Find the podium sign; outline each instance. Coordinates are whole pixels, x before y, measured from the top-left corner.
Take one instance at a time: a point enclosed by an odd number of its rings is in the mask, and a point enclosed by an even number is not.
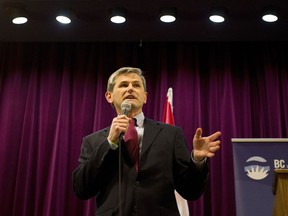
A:
[[[233,150],[234,174],[235,184],[236,208],[237,216],[253,216],[257,215],[266,216],[271,216],[273,210],[274,196],[272,192],[272,188],[274,172],[274,169],[288,169],[288,139],[244,139],[232,138]]]

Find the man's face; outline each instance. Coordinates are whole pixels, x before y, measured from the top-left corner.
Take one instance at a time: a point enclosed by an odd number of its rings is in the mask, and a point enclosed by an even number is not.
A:
[[[129,73],[127,74],[123,74],[118,76],[115,81],[115,85],[113,91],[114,92],[106,92],[106,98],[109,103],[113,103],[115,107],[118,114],[122,113],[121,112],[121,105],[124,100],[131,104],[132,108],[133,115],[135,115],[141,112],[142,112],[142,108],[145,103],[146,105],[147,97],[147,93],[144,89],[144,87],[141,79],[139,75],[134,73]]]

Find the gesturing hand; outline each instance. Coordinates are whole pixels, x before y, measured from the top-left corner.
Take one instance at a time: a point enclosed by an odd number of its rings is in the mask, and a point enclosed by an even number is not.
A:
[[[194,136],[193,143],[193,156],[196,161],[200,161],[207,157],[209,158],[214,157],[216,151],[217,152],[220,148],[220,140],[217,140],[221,134],[221,132],[220,131],[216,132],[211,135],[206,137],[202,137],[202,129],[200,128],[198,128]]]

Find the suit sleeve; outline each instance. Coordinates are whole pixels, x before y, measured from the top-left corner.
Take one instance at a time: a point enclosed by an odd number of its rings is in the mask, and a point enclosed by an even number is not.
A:
[[[104,175],[107,170],[105,168],[111,159],[111,158],[115,157],[116,151],[112,150],[111,149],[106,137],[100,138],[98,134],[96,134],[91,136],[83,138],[83,142],[81,147],[81,151],[79,159],[80,164],[74,171],[72,175],[73,177],[73,189],[76,195],[81,199],[88,199],[92,197],[97,195],[99,191],[99,186],[101,183],[101,178],[98,176]]]
[[[175,188],[179,194],[188,200],[194,200],[199,198],[202,194],[206,185],[208,176],[208,170],[207,161],[201,169],[197,168],[191,158],[191,155],[188,150],[184,136],[181,129],[177,128],[175,137],[174,154],[174,180]]]

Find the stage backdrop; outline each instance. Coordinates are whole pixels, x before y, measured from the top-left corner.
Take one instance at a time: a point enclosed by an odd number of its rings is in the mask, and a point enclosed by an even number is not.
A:
[[[288,169],[288,139],[234,139],[232,141],[233,145],[234,167],[236,198],[236,208],[237,216],[253,216],[257,215],[266,216],[271,216],[274,203],[274,196],[272,192],[272,188],[274,176],[274,169]]]
[[[197,127],[202,127],[204,136],[221,129],[221,150],[209,161],[210,173],[209,182],[205,193],[198,201],[189,201],[190,216],[232,216],[236,214],[235,205],[233,163],[231,137],[285,138],[288,134],[288,42],[212,42],[150,43],[143,41],[142,46],[137,43],[111,43],[77,42],[57,43],[52,42],[0,43],[0,216],[94,216],[95,206],[94,199],[87,201],[78,200],[72,191],[72,172],[77,166],[83,136],[110,125],[115,112],[105,100],[106,83],[110,73],[123,66],[136,66],[144,70],[148,86],[148,101],[143,110],[147,117],[162,121],[163,109],[168,88],[172,87],[174,91],[173,112],[177,126],[182,126],[190,151],[192,147],[192,140]]]

